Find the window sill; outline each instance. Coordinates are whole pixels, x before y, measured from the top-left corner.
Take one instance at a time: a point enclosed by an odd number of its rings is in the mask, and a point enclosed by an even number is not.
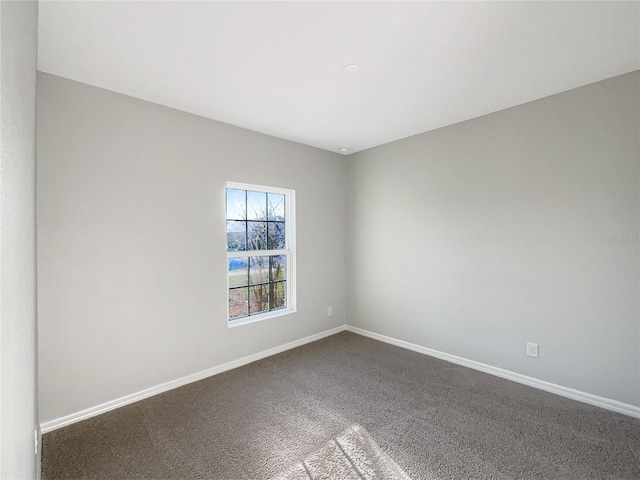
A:
[[[298,311],[294,309],[290,308],[289,309],[285,309],[254,316],[245,317],[237,320],[229,321],[227,323],[228,328],[231,328],[244,325],[287,315],[292,314]]]

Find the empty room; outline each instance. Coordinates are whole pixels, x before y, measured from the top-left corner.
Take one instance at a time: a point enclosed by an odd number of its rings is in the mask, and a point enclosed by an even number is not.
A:
[[[0,2],[2,146],[1,211],[1,479],[7,479],[533,479],[640,479],[640,2],[162,1],[4,1]]]

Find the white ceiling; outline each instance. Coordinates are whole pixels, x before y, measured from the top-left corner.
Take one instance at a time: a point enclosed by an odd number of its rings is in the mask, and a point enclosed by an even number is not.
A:
[[[40,1],[39,70],[264,133],[330,150],[348,146],[350,153],[472,118],[640,68],[640,2],[148,2]],[[362,70],[353,76],[342,73],[344,64],[358,63]]]

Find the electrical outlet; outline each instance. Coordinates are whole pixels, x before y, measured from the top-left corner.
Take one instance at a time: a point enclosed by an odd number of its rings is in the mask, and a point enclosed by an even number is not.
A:
[[[327,316],[332,316],[332,308],[330,305],[327,309]]]
[[[537,358],[539,357],[538,348],[538,344],[529,342],[527,342],[526,349],[526,355],[532,357]]]

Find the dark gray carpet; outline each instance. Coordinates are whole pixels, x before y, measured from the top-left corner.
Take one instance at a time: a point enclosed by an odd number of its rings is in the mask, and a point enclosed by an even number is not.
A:
[[[411,480],[403,470],[387,455],[386,455],[363,427],[356,425],[332,439],[315,452],[309,455],[282,474],[271,480],[304,480],[327,479],[360,480]]]
[[[360,424],[387,455],[413,479],[640,479],[640,420],[607,411],[349,333],[345,332],[46,434],[43,438],[43,478],[151,478],[266,479],[286,473],[297,463],[352,426]]]

